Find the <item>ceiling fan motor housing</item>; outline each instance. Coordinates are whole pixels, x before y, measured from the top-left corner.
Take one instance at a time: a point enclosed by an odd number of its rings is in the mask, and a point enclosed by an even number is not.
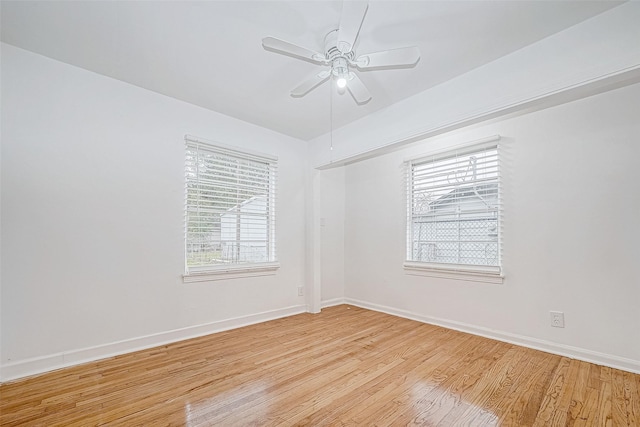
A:
[[[343,78],[347,79],[349,75],[349,62],[353,61],[354,53],[351,49],[345,53],[340,50],[337,46],[338,31],[337,29],[328,33],[325,38],[325,55],[327,60],[331,65],[331,74],[337,78]]]

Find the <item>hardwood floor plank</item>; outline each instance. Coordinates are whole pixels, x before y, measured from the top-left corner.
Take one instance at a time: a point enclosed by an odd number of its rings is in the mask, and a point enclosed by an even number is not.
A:
[[[612,426],[612,406],[611,397],[612,391],[611,376],[610,372],[612,368],[605,367],[601,367],[600,372],[600,377],[601,383],[598,401],[598,426]]]
[[[437,352],[436,348],[426,348],[419,344],[401,355],[403,362],[397,370],[389,371],[375,378],[360,389],[355,390],[343,399],[336,400],[325,406],[322,412],[316,412],[300,422],[306,425],[320,426],[332,424],[338,417],[347,421],[361,412],[385,402],[399,390],[408,387],[415,379],[411,371],[423,363],[425,358]],[[419,341],[427,341],[437,339],[448,332],[442,328],[417,328],[416,332],[412,332],[412,337]],[[354,402],[359,402],[355,406]]]
[[[525,356],[526,352],[522,349],[514,346],[510,346],[499,362],[494,364],[487,372],[483,379],[483,383],[476,388],[476,392],[462,413],[456,418],[451,417],[451,421],[463,425],[474,426],[472,425],[486,424],[494,415],[493,413],[484,408],[492,407],[497,407],[505,398],[511,387],[516,380],[522,373],[528,362]],[[505,364],[505,359],[510,362]]]
[[[533,425],[555,370],[560,360],[558,356],[527,349],[519,348],[526,353],[522,359],[527,363],[523,366],[516,366],[520,373],[513,381],[511,387],[502,400],[491,406],[493,414],[499,418],[504,425]],[[506,359],[505,363],[510,364]]]
[[[356,412],[356,416],[348,418],[349,412],[340,417],[342,421],[348,424],[365,425],[392,425],[400,415],[403,408],[410,407],[416,395],[421,395],[437,387],[446,377],[441,373],[451,362],[464,353],[469,338],[466,334],[455,334],[446,335],[446,340],[441,342],[437,347],[437,352],[433,353],[422,361],[414,370],[410,371],[411,381],[397,393],[395,397],[386,403],[382,402],[379,409],[370,408],[366,409],[360,406],[355,406],[350,412]]]
[[[580,366],[573,390],[568,416],[567,426],[584,425],[584,423],[590,419],[593,424],[596,421],[592,418],[594,413],[593,408],[593,402],[589,405],[587,401],[591,390],[591,399],[595,394],[594,390],[588,388],[588,384],[590,376],[590,372],[591,364],[584,362],[577,362]]]
[[[438,425],[459,405],[465,402],[465,397],[470,387],[474,386],[484,370],[489,368],[495,357],[497,351],[506,352],[506,345],[485,339],[476,344],[472,349],[468,349],[466,354],[450,365],[444,373],[446,377],[437,388],[430,390],[418,398],[416,404],[406,410],[393,423],[417,425]]]
[[[542,404],[533,425],[535,427],[544,427],[550,425],[555,416],[556,422],[562,415],[560,412],[560,401],[559,401],[563,388],[567,387],[566,381],[569,370],[571,360],[563,356],[555,371],[549,387],[546,391]]]
[[[561,388],[558,401],[558,407],[551,419],[551,425],[565,425],[569,424],[569,413],[572,401],[572,391],[577,385],[577,381],[580,365],[583,362],[573,359],[569,359],[569,368],[564,383],[568,386]]]
[[[310,394],[317,393],[326,381],[327,378],[322,378],[322,381],[316,383],[313,388],[308,389],[308,385],[303,383],[305,378],[294,378],[292,382],[296,386],[295,388],[289,387],[279,387],[280,390],[285,390],[284,396],[289,403],[296,400],[289,397],[295,393],[298,397],[303,393]],[[342,353],[346,352],[352,360],[358,367],[362,366],[360,359],[354,358],[356,347],[361,346],[364,341],[371,342],[372,338],[369,334],[363,336],[353,335],[351,342],[344,340],[341,343]],[[382,328],[381,330],[388,338],[383,339],[392,349],[395,342],[399,342],[403,339],[402,335],[398,335],[392,331],[385,331]],[[342,361],[336,361],[336,367],[328,366],[329,372],[342,369]],[[378,353],[369,351],[366,353],[370,356],[374,356]],[[290,408],[281,407],[279,411],[284,411]],[[251,405],[246,408],[247,411],[252,411]],[[391,337],[392,333],[395,337]],[[389,349],[385,352],[389,353]]]
[[[438,426],[640,426],[640,375],[625,372],[351,306],[342,305],[325,309],[319,314],[303,314],[132,353],[0,385],[0,426],[84,426],[99,425],[122,426],[283,426],[302,425],[325,426],[421,425]]]
[[[626,396],[627,396],[627,401],[628,423],[631,426],[640,427],[640,375],[635,375],[628,372],[623,372],[623,376]]]
[[[629,421],[628,402],[627,398],[628,394],[625,389],[623,371],[615,369],[611,369],[612,396],[611,400],[612,412],[612,425],[629,425]]]

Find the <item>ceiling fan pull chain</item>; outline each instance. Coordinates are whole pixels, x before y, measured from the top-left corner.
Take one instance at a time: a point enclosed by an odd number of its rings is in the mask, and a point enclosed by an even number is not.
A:
[[[329,163],[333,163],[333,89],[333,85],[329,84],[330,98],[330,144]]]

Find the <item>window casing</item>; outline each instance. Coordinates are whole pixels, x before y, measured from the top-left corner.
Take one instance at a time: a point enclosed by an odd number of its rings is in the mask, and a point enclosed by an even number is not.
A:
[[[469,273],[472,281],[474,275],[501,277],[501,190],[498,145],[494,142],[448,151],[406,162],[407,182],[407,261],[404,268],[412,271],[461,272]]]
[[[185,173],[185,277],[212,274],[264,271],[277,267],[275,231],[275,212],[277,169],[277,158],[243,152],[224,146],[186,137]]]

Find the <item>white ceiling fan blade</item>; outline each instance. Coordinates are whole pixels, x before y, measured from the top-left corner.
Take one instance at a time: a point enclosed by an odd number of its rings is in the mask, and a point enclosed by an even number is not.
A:
[[[347,87],[349,91],[358,104],[363,104],[367,102],[371,99],[371,95],[368,90],[364,84],[355,73],[351,72],[349,74],[349,80],[347,84]]]
[[[372,53],[359,56],[354,62],[359,69],[363,69],[383,67],[406,66],[410,66],[416,64],[420,58],[420,53],[419,48],[415,46],[400,48]]]
[[[330,75],[330,71],[324,70],[301,82],[302,83],[291,91],[291,96],[296,97],[301,97],[328,79]]]
[[[340,24],[337,39],[337,48],[343,53],[347,53],[352,50],[356,40],[365,15],[368,7],[368,1],[356,1],[344,0]]]
[[[294,56],[320,63],[326,63],[325,55],[300,46],[272,37],[267,37],[262,39],[263,48]]]

